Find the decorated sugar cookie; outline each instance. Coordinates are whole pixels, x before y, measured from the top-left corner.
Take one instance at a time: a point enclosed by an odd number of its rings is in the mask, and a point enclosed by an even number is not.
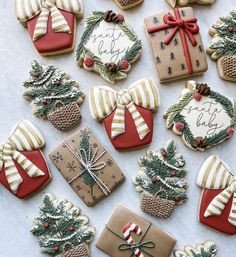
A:
[[[212,241],[206,241],[202,244],[199,244],[194,247],[190,246],[185,246],[184,250],[182,251],[179,250],[175,251],[174,252],[174,257],[217,257],[217,248],[214,242]]]
[[[31,64],[30,78],[22,84],[25,89],[23,96],[25,99],[30,101],[34,115],[40,118],[47,119],[59,130],[64,130],[74,126],[79,123],[81,119],[81,115],[79,106],[83,101],[85,95],[79,88],[78,84],[74,80],[69,80],[69,76],[65,73],[61,71],[56,67],[52,65],[41,65],[38,61],[34,60]]]
[[[236,10],[231,10],[228,15],[219,18],[215,24],[210,28],[209,33],[213,37],[211,42],[207,50],[207,52],[213,60],[217,61],[217,65],[219,76],[223,79],[231,81],[236,81],[236,25],[235,21],[236,17]]]
[[[203,4],[203,5],[207,4],[211,4],[214,3],[215,0],[166,0],[167,3],[173,8],[177,6],[185,6],[191,3]]]
[[[236,234],[236,178],[235,174],[231,172],[230,167],[222,161],[218,156],[212,155],[204,162],[200,170],[197,180],[197,185],[203,189],[202,194],[199,213],[199,218],[200,222],[215,230],[228,234],[232,235]]]
[[[83,14],[83,9],[82,5],[81,0],[15,0],[16,17],[24,26],[28,28],[29,33],[36,48],[40,54],[45,55],[51,55],[68,52],[73,50],[74,46],[74,42],[76,31],[76,18],[82,18]]]
[[[234,100],[226,97],[217,92],[213,91],[207,84],[200,84],[194,81],[190,81],[186,84],[186,88],[182,92],[179,101],[173,105],[165,112],[164,117],[167,120],[166,123],[167,128],[172,129],[174,133],[182,137],[184,143],[189,147],[195,150],[203,151],[213,146],[221,143],[227,139],[232,137],[234,133],[234,129],[233,128],[236,122],[236,109]]]
[[[90,257],[89,249],[88,245],[93,239],[95,232],[94,228],[90,226],[88,218],[80,213],[80,209],[76,207],[70,202],[66,200],[60,200],[56,198],[51,194],[45,194],[43,198],[41,207],[40,208],[39,214],[33,221],[34,225],[31,230],[31,233],[38,238],[39,243],[41,252],[47,254],[47,256],[64,257]]]
[[[137,81],[127,88],[117,92],[109,87],[103,86],[94,87],[90,89],[89,96],[90,113],[95,120],[102,121],[104,125],[109,138],[116,149],[129,149],[143,146],[148,144],[152,141],[153,127],[153,111],[157,110],[159,106],[159,96],[157,87],[150,77],[145,78]]]
[[[145,24],[149,40],[151,45],[159,80],[161,82],[165,82],[178,79],[183,77],[187,77],[202,73],[206,71],[208,67],[204,48],[197,20],[191,7],[186,7],[182,8],[175,8],[170,11],[160,12],[145,19]]]
[[[39,131],[33,124],[26,120],[21,120],[14,126],[7,140],[1,143],[0,144],[0,183],[8,190],[17,197],[22,199],[30,196],[34,194],[50,181],[51,177],[50,172],[44,157],[40,149],[44,147],[45,143],[44,138]]]
[[[138,5],[144,1],[142,0],[114,0],[121,9],[129,9]]]
[[[169,140],[158,152],[148,151],[146,156],[144,156],[139,159],[139,163],[141,168],[134,180],[134,184],[136,185],[136,190],[141,192],[141,207],[142,211],[149,213],[148,214],[162,218],[168,218],[171,214],[175,206],[181,204],[187,200],[186,190],[187,188],[187,182],[184,178],[187,172],[185,166],[185,162],[182,155],[176,153],[176,148],[174,140]]]
[[[127,74],[131,67],[131,63],[135,62],[141,54],[142,46],[141,42],[130,25],[126,22],[125,17],[121,14],[117,14],[112,11],[105,12],[93,12],[87,21],[85,30],[76,51],[76,60],[78,64],[88,70],[92,70],[98,73],[106,80],[111,83],[115,83],[115,81],[126,78]]]

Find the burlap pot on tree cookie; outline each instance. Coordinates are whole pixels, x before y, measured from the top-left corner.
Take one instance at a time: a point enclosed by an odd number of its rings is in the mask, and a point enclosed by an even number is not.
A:
[[[48,115],[48,119],[53,125],[55,127],[59,130],[65,130],[77,124],[81,121],[81,115],[79,106],[74,102],[71,103],[66,105],[59,108],[53,112]]]
[[[88,247],[86,245],[82,244],[82,245],[75,247],[65,252],[58,255],[55,256],[57,257],[87,257],[91,256],[89,254]]]
[[[172,213],[175,206],[175,202],[174,201],[161,198],[158,196],[153,196],[150,194],[143,192],[141,195],[141,199],[140,206],[142,211],[147,213],[153,216],[163,218],[168,218],[171,214]]]
[[[224,79],[232,81],[236,81],[236,55],[232,55],[234,56],[226,56],[222,57],[219,59],[217,64],[220,77]]]

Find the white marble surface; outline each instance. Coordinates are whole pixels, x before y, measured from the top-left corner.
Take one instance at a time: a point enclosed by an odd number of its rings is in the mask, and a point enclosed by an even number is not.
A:
[[[164,220],[151,217],[141,212],[139,208],[139,195],[132,184],[132,179],[138,170],[137,158],[145,153],[148,148],[127,152],[119,152],[115,150],[107,138],[104,128],[90,117],[88,106],[88,99],[86,99],[82,107],[83,120],[81,126],[88,126],[92,128],[99,139],[122,168],[127,178],[126,182],[121,186],[109,197],[93,208],[87,208],[48,159],[52,174],[52,181],[39,193],[27,200],[18,200],[1,186],[0,189],[0,257],[41,257],[37,240],[30,234],[31,219],[38,214],[38,207],[44,192],[54,193],[61,198],[66,198],[82,208],[82,212],[90,216],[90,221],[96,228],[96,237],[91,246],[91,256],[102,257],[106,255],[95,247],[95,243],[105,224],[118,203],[122,203],[160,227],[172,234],[177,240],[176,248],[182,249],[185,244],[194,244],[209,239],[214,240],[219,248],[219,257],[236,257],[236,237],[217,233],[200,224],[197,219],[199,200],[201,191],[195,184],[198,171],[204,160],[211,154],[217,154],[222,158],[236,171],[235,149],[236,137],[204,153],[194,152],[183,145],[179,138],[166,129],[162,115],[166,108],[176,100],[184,84],[183,80],[162,85],[158,84],[161,97],[161,106],[155,117],[155,128],[153,141],[150,148],[155,150],[171,138],[176,139],[178,151],[182,153],[187,160],[189,187],[188,193],[189,201],[176,209],[171,218]],[[26,29],[21,26],[15,18],[13,0],[1,0],[0,17],[1,15],[0,58],[0,69],[1,93],[0,112],[1,118],[0,122],[1,140],[5,139],[14,123],[24,117],[36,124],[46,138],[47,144],[45,151],[46,156],[52,148],[75,130],[67,133],[62,133],[53,128],[47,121],[43,121],[33,117],[29,103],[21,97],[23,91],[22,82],[27,78],[31,60],[36,59],[46,64],[51,63],[56,65],[70,74],[72,78],[79,82],[82,90],[88,93],[89,87],[97,85],[109,85],[97,75],[86,71],[77,67],[74,60],[74,53],[48,58],[41,57],[34,48]],[[143,24],[143,18],[163,10],[168,10],[169,6],[163,0],[145,0],[144,4],[132,10],[124,12],[126,16],[135,27],[137,34],[142,38],[144,47],[143,54],[139,62],[134,66],[127,79],[116,84],[117,89],[124,88],[132,82],[145,76],[150,75],[157,81],[153,59]],[[210,40],[208,33],[208,27],[215,21],[217,17],[226,13],[236,4],[236,0],[217,0],[213,6],[205,6],[193,5],[198,18],[205,46],[206,48]],[[222,80],[218,77],[215,63],[208,58],[209,69],[204,75],[195,78],[199,81],[207,82],[216,90],[236,98],[236,85]],[[117,12],[121,12],[114,2],[110,0],[84,0],[85,18],[92,10],[101,10],[112,9]],[[85,19],[78,22],[76,42],[78,43],[84,28]]]

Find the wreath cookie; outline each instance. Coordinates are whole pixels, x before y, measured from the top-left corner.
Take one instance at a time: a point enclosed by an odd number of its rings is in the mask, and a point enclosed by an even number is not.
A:
[[[138,5],[142,3],[145,0],[114,0],[118,6],[122,9],[129,9]]]
[[[173,8],[179,6],[185,6],[192,3],[203,4],[203,5],[207,4],[211,4],[214,3],[215,0],[166,0],[167,3]]]
[[[219,18],[215,24],[210,28],[209,33],[213,37],[211,42],[206,52],[211,56],[212,60],[217,61],[217,66],[219,75],[222,79],[236,82],[236,21],[236,10],[231,10],[228,15]]]
[[[169,140],[158,152],[148,151],[146,156],[144,156],[139,159],[139,163],[141,168],[134,180],[134,184],[136,185],[136,190],[141,193],[141,210],[153,216],[164,218],[168,218],[171,214],[175,206],[184,203],[187,199],[186,190],[188,185],[186,179],[184,179],[187,172],[185,166],[185,162],[181,154],[176,154],[176,146],[174,140]]]
[[[195,150],[203,151],[215,145],[219,144],[229,138],[235,133],[233,128],[236,122],[236,109],[234,100],[226,97],[217,92],[213,92],[207,84],[199,84],[194,81],[189,81],[186,85],[186,89],[184,89],[178,102],[170,107],[164,114],[164,118],[167,120],[166,123],[167,128],[172,129],[175,134],[180,135],[187,146]]]
[[[115,81],[123,79],[127,77],[127,73],[131,67],[131,63],[135,62],[141,54],[142,48],[141,40],[137,36],[130,25],[126,21],[122,14],[115,14],[112,10],[105,12],[93,12],[91,16],[87,19],[86,27],[76,51],[76,60],[79,66],[83,66],[87,70],[92,70],[98,73],[106,80],[111,83],[115,83]]]

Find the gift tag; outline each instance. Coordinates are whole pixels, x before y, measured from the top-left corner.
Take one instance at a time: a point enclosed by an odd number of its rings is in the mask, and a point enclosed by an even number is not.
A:
[[[98,73],[106,80],[111,83],[115,83],[115,81],[126,78],[127,74],[131,67],[131,63],[137,60],[141,53],[142,49],[141,41],[127,22],[122,14],[117,14],[112,11],[108,11],[106,12],[93,12],[91,16],[88,18],[84,32],[76,51],[76,60],[78,64],[88,70],[92,70]]]
[[[74,42],[76,31],[76,18],[83,18],[83,9],[82,5],[81,0],[63,0],[59,1],[45,0],[40,1],[36,0],[15,0],[16,14],[17,19],[25,26],[27,26],[29,33],[36,48],[40,54],[45,55],[53,55],[68,52],[73,50],[74,46]]]
[[[186,89],[184,89],[178,102],[170,107],[164,114],[164,118],[167,120],[166,123],[167,128],[172,129],[175,134],[180,135],[186,145],[195,150],[203,151],[213,146],[221,143],[227,139],[232,137],[234,133],[234,129],[233,128],[236,122],[235,104],[233,100],[228,98],[221,94],[210,89],[210,87],[206,84],[200,84],[190,80],[186,85]]]

